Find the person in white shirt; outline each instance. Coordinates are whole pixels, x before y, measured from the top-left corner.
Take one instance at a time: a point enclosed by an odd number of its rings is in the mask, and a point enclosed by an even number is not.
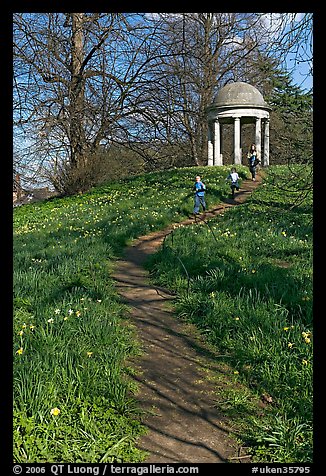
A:
[[[231,171],[227,178],[230,182],[231,191],[232,197],[233,199],[235,196],[235,190],[239,191],[239,184],[238,179],[239,181],[239,176],[237,172],[236,173],[236,168],[232,167]]]

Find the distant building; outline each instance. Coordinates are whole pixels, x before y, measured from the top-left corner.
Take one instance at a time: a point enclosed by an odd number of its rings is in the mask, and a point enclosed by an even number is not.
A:
[[[42,187],[44,188],[39,188],[27,190],[20,189],[18,194],[17,189],[13,191],[13,205],[14,207],[34,202],[45,200],[52,197],[57,195],[57,193],[49,190],[49,187]]]

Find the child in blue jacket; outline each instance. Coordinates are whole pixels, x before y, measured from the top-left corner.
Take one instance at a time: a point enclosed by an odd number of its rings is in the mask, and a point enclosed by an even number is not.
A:
[[[200,205],[202,206],[204,212],[206,210],[205,195],[206,186],[205,185],[201,180],[201,176],[196,176],[196,181],[194,185],[195,195],[194,208],[193,212],[194,214],[198,214],[199,213]]]

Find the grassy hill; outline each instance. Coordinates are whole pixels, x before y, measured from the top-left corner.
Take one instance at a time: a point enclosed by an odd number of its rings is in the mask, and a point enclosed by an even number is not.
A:
[[[110,276],[113,262],[132,239],[183,219],[192,212],[194,176],[199,173],[206,183],[208,207],[222,199],[230,192],[225,180],[229,168],[181,168],[106,184],[82,195],[27,205],[14,210],[14,457],[16,462],[141,462],[144,456],[136,447],[137,438],[144,431],[136,401],[137,390],[127,377],[133,370],[126,365],[127,358],[140,352],[124,307],[119,300]],[[259,391],[273,392],[272,368],[277,367],[278,378],[282,375],[276,396],[277,410],[267,425],[273,425],[273,418],[280,418],[291,426],[291,411],[297,410],[295,445],[300,448],[296,455],[308,455],[311,449],[311,283],[311,203],[290,211],[284,195],[277,196],[267,182],[251,202],[227,213],[206,229],[193,227],[175,230],[174,248],[168,247],[151,262],[154,277],[177,291],[180,297],[178,307],[179,314],[195,321],[199,311],[203,318],[198,324],[207,334],[209,340],[232,355],[231,363],[236,371]],[[272,442],[285,450],[274,454],[267,440],[274,430],[273,426],[261,434],[261,445],[272,457],[294,458],[293,443],[286,444],[274,435]],[[171,257],[177,251],[191,275],[191,296],[180,268],[174,276]],[[287,396],[295,388],[293,409],[285,406],[280,397],[285,390]],[[259,344],[253,349],[247,345],[251,339]],[[246,177],[247,169],[239,167],[240,176]],[[265,362],[265,369],[258,366],[257,362]]]

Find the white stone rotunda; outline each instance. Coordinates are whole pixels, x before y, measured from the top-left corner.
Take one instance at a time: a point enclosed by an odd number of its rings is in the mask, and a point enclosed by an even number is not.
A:
[[[248,83],[242,82],[234,82],[226,85],[220,89],[211,105],[207,108],[208,130],[208,166],[218,166],[223,165],[222,140],[222,128],[223,124],[234,124],[234,165],[242,164],[242,155],[246,160],[246,155],[251,144],[247,145],[243,152],[241,148],[241,125],[250,123],[255,124],[255,141],[258,157],[261,162],[262,166],[269,166],[269,113],[271,109],[267,104],[258,89]]]

